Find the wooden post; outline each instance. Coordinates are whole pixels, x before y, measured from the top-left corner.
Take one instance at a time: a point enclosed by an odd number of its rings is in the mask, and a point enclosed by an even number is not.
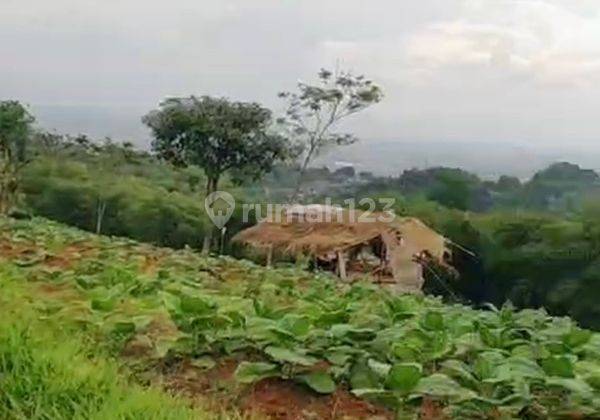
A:
[[[338,270],[339,276],[342,280],[346,280],[347,277],[346,272],[346,263],[344,253],[341,251],[337,251],[338,265]]]
[[[266,266],[270,268],[272,264],[272,263],[273,246],[269,245],[267,252],[267,257]]]

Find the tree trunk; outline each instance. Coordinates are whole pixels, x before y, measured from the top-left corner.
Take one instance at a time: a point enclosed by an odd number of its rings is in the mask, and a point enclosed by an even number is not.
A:
[[[294,191],[290,201],[292,204],[296,202],[302,185],[305,172],[314,152],[314,148],[312,146],[304,160],[299,172],[298,180]]]
[[[10,149],[3,149],[0,158],[0,215],[8,215],[13,205],[18,186],[16,168],[13,164]]]
[[[203,241],[203,245],[201,253],[204,255],[208,255],[210,251],[213,237],[213,232],[214,230],[212,224],[207,230],[204,237]],[[206,186],[206,197],[207,197],[214,192],[217,191],[218,184],[219,178],[208,178]]]
[[[7,215],[9,206],[8,187],[9,174],[8,171],[8,166],[4,160],[0,160],[0,215]]]
[[[96,230],[96,234],[101,234],[102,224],[107,205],[106,201],[99,199],[98,202],[97,211]]]

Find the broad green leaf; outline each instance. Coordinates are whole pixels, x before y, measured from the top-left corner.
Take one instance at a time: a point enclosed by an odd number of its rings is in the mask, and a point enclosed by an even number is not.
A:
[[[363,388],[361,389],[354,389],[351,391],[356,397],[372,400],[380,403],[384,405],[393,407],[398,405],[401,402],[395,392],[388,390],[377,388]]]
[[[501,348],[502,346],[501,330],[495,329],[491,329],[485,326],[481,325],[479,327],[479,332],[481,339],[486,346],[493,348]]]
[[[566,334],[562,338],[563,343],[570,348],[576,348],[584,345],[590,340],[592,336],[592,332],[588,330],[584,330],[579,328],[573,328]]]
[[[319,361],[312,357],[306,355],[302,353],[288,349],[280,347],[273,346],[269,346],[263,351],[267,354],[274,359],[279,362],[285,362],[305,366],[311,366],[317,363]]]
[[[374,359],[369,359],[367,363],[368,367],[377,375],[382,379],[385,379],[388,375],[391,368],[391,365],[384,363],[378,361]]]
[[[343,366],[352,358],[352,355],[345,352],[339,351],[332,351],[326,353],[325,356],[328,361],[334,365]]]
[[[369,397],[387,395],[391,395],[392,393],[388,390],[383,389],[379,388],[362,388],[358,389],[354,389],[350,392],[358,397],[362,398]]]
[[[135,332],[136,331],[136,327],[135,323],[127,321],[119,321],[114,324],[113,331],[114,332],[118,334],[131,334]]]
[[[412,346],[408,343],[395,343],[392,348],[392,352],[395,359],[401,361],[407,361],[421,360],[421,353],[422,355],[421,349],[415,346]]]
[[[600,364],[595,363],[590,361],[578,361],[575,366],[575,370],[577,375],[582,377],[587,383],[597,390],[600,390]]]
[[[235,378],[242,383],[250,383],[258,381],[265,378],[277,376],[279,375],[279,371],[277,365],[271,363],[257,362],[242,362],[237,368],[235,372]]]
[[[181,297],[181,301],[180,305],[181,309],[184,313],[189,313],[198,315],[202,315],[210,313],[213,309],[213,305],[200,297],[190,296],[185,295]]]
[[[456,380],[463,385],[477,391],[479,387],[479,383],[468,366],[463,362],[458,360],[450,359],[451,360],[446,360],[441,363],[441,373],[446,374]]]
[[[392,345],[392,353],[397,360],[411,362],[417,360],[421,360],[421,357],[425,352],[426,347],[431,343],[432,338],[420,330],[410,330],[397,342]]]
[[[577,395],[585,399],[589,399],[594,395],[593,388],[583,380],[575,378],[568,378],[552,377],[546,379],[546,384],[550,386],[559,387],[568,390]]]
[[[342,324],[347,321],[347,314],[345,310],[338,310],[340,311],[335,311],[324,313],[316,320],[315,324],[321,327],[329,327],[338,324]]]
[[[117,301],[116,297],[108,297],[104,298],[95,298],[91,300],[91,305],[92,309],[107,312],[111,311],[115,308]]]
[[[347,338],[353,341],[372,340],[376,335],[375,331],[369,328],[357,328],[352,325],[348,324],[336,324],[329,329],[329,333],[334,337],[339,339],[343,338]]]
[[[414,390],[414,392],[420,395],[427,395],[435,397],[463,400],[474,398],[477,393],[462,387],[455,381],[446,375],[438,373],[435,373],[427,377],[421,378]]]
[[[336,388],[335,383],[331,377],[327,372],[320,371],[316,371],[301,376],[298,378],[302,381],[315,391],[322,394],[329,394],[334,392]]]
[[[290,332],[293,337],[300,337],[306,335],[310,330],[311,325],[310,321],[308,317],[295,314],[290,314],[283,317],[280,322],[280,326],[285,330]]]
[[[564,353],[569,351],[569,350],[563,342],[550,340],[550,341],[545,342],[544,344],[546,348],[550,353],[558,355],[564,354]]]
[[[556,376],[566,378],[570,378],[574,377],[574,365],[569,358],[562,356],[552,356],[542,361],[542,366],[547,375],[552,376]]]
[[[350,382],[352,389],[358,389],[362,388],[369,389],[380,388],[380,382],[378,377],[375,372],[370,369],[366,363],[362,362],[357,362],[352,368],[350,374]]]
[[[406,393],[412,390],[417,384],[421,378],[422,370],[421,365],[414,363],[401,363],[393,365],[388,374],[385,384],[387,388]]]
[[[514,380],[526,378],[535,379],[540,379],[545,376],[544,372],[540,366],[535,361],[521,357],[512,356],[501,363],[501,364],[497,366],[494,378],[501,381],[507,381],[509,382]]]
[[[478,379],[482,380],[490,378],[494,376],[497,366],[505,360],[505,357],[500,352],[496,351],[485,351],[487,352],[480,353],[475,361],[474,366],[474,372]]]
[[[426,353],[427,353],[426,358],[427,361],[440,359],[444,357],[449,354],[452,350],[452,344],[450,339],[447,333],[443,331],[435,333],[429,342]]]
[[[424,316],[421,322],[421,324],[424,328],[428,330],[439,331],[444,329],[444,319],[443,315],[439,312],[435,311],[428,311]]]

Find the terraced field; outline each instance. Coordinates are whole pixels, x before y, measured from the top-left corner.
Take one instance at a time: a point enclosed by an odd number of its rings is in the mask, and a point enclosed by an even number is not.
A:
[[[389,295],[367,282],[341,285],[328,276],[290,268],[266,269],[249,262],[226,258],[204,258],[189,250],[175,251],[121,239],[96,236],[41,219],[22,221],[0,219],[0,418],[218,418],[239,417],[304,418],[528,418],[600,416],[600,334],[578,328],[570,319],[549,317],[544,311],[488,308],[480,311],[459,305],[447,305],[434,298]]]

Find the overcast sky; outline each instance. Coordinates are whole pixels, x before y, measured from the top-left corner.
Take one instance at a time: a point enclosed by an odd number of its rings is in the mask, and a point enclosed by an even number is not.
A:
[[[256,100],[277,108],[276,92],[291,89],[299,79],[310,80],[320,67],[343,67],[371,77],[382,85],[386,94],[385,101],[353,119],[349,127],[365,139],[504,142],[549,147],[569,145],[600,148],[600,0],[231,0],[0,0],[0,97],[19,99],[33,105],[101,105],[117,111],[121,107],[139,110],[151,108],[167,95],[225,95],[233,99]]]

